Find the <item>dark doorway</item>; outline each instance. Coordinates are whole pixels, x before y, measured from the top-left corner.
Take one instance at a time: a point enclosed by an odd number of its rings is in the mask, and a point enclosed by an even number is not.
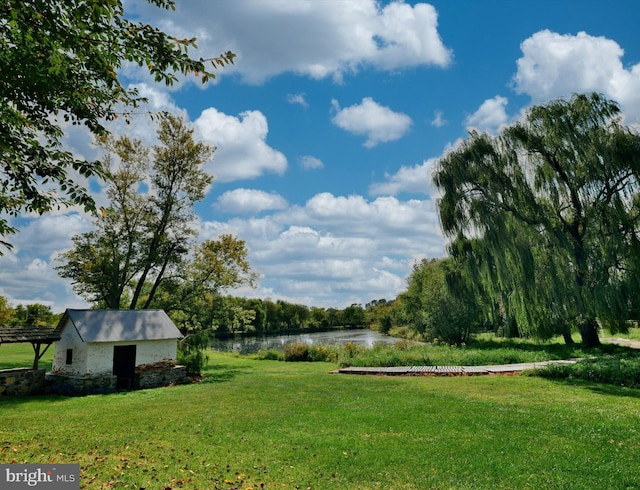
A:
[[[135,372],[136,358],[136,345],[126,345],[124,346],[114,346],[113,363],[113,373],[117,378],[117,382],[116,387],[119,389],[131,389],[133,384]]]

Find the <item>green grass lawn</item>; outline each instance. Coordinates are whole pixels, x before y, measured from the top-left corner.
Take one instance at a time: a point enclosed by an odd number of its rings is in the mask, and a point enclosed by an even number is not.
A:
[[[640,476],[635,469],[640,456],[640,390],[576,381],[557,381],[525,376],[469,377],[383,377],[328,374],[336,364],[264,361],[213,352],[203,383],[117,394],[70,398],[59,396],[0,399],[0,463],[80,463],[82,488],[211,489],[483,489],[609,489],[640,488]],[[6,345],[0,349],[0,366],[4,364]]]
[[[613,334],[607,331],[604,332],[607,337],[614,337],[625,338],[627,339],[640,341],[640,328],[638,327],[632,327],[634,328],[630,328],[628,333],[624,334],[617,333]]]
[[[30,343],[16,343],[14,344],[0,344],[0,369],[27,368],[32,368],[35,356],[34,349]],[[39,362],[38,367],[50,371],[52,364],[54,347],[52,344],[47,350]],[[45,350],[43,345],[41,350]]]

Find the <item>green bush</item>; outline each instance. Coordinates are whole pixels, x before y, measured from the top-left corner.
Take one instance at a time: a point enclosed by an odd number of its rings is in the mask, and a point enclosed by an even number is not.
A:
[[[337,363],[339,355],[340,347],[332,345],[327,345],[309,346],[302,343],[295,342],[285,345],[284,352],[274,349],[264,350],[262,349],[251,357],[260,360],[274,360],[292,362],[330,362]]]
[[[177,363],[186,367],[187,374],[192,375],[199,376],[202,372],[208,365],[208,356],[204,353],[200,351],[194,351],[187,353],[180,353],[178,356]]]
[[[187,374],[199,376],[208,364],[208,359],[207,350],[210,344],[210,338],[207,332],[198,332],[186,336],[178,345],[177,363],[186,367]]]
[[[284,354],[278,350],[272,349],[260,349],[253,357],[259,360],[269,360],[284,361]]]
[[[316,346],[309,347],[309,361],[314,362],[337,362],[338,358],[337,347],[333,346],[325,345],[320,345]]]
[[[388,334],[393,325],[392,319],[390,315],[386,314],[380,319],[380,321],[378,327],[378,331],[383,334]]]
[[[399,350],[403,350],[404,351],[409,349],[412,344],[412,343],[405,339],[401,339],[395,343],[395,347]]]
[[[408,339],[419,340],[423,338],[413,330],[406,326],[394,326],[389,330],[389,335],[396,338]],[[420,338],[416,338],[417,335]]]
[[[310,360],[309,346],[303,343],[297,342],[292,342],[285,345],[284,352],[284,360],[290,362],[305,362]]]
[[[347,366],[352,365],[351,360],[359,356],[364,352],[368,350],[359,346],[353,342],[346,342],[341,348],[338,357],[337,362],[342,366]]]

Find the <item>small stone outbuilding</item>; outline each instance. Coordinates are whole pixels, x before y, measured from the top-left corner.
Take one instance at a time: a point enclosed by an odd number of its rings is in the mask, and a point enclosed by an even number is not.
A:
[[[72,394],[106,393],[120,389],[133,389],[148,388],[186,381],[186,369],[182,366],[176,366],[177,342],[183,336],[163,310],[89,310],[67,309],[60,321],[57,328],[61,338],[56,342],[52,370],[47,376],[51,391]]]

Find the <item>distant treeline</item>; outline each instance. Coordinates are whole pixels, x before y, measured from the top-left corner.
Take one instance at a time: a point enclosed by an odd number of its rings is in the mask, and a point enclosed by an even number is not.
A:
[[[40,304],[36,303],[28,305],[19,304],[15,306],[9,303],[5,297],[0,296],[0,326],[56,326],[63,313],[57,314],[53,313],[50,306]]]
[[[211,307],[208,312],[199,312],[196,329],[208,330],[210,334],[218,338],[241,335],[282,334],[287,333],[321,331],[344,328],[369,328],[372,322],[371,316],[366,314],[370,306],[364,307],[359,304],[353,304],[343,309],[331,308],[310,307],[305,305],[295,304],[280,300],[275,301],[251,298],[244,298],[228,296],[219,296],[213,300]],[[178,314],[177,322],[188,328],[189,321],[181,321]]]

